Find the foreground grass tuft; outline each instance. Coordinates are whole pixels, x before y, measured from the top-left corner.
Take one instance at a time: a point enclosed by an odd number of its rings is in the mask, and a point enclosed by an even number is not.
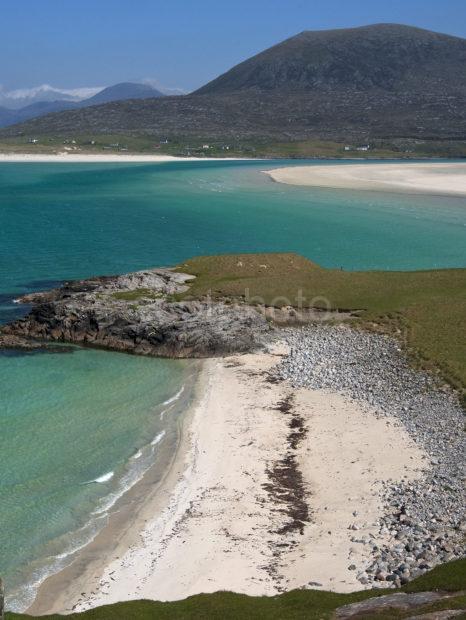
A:
[[[393,590],[374,590],[343,594],[313,590],[295,590],[273,597],[255,597],[227,592],[218,592],[211,594],[201,594],[179,601],[172,602],[136,601],[104,606],[79,614],[72,614],[65,617],[70,620],[268,620],[323,620],[332,618],[337,607],[394,592]],[[466,589],[466,558],[440,566],[403,587],[400,591],[409,592],[439,591],[460,592]],[[464,609],[466,602],[463,595],[436,604],[423,611],[457,608]],[[389,614],[365,616],[366,620],[370,618],[403,618],[413,614],[412,610],[405,613],[395,613],[391,610]],[[6,620],[25,620],[31,616],[21,614],[6,613]],[[41,616],[42,620],[57,620],[64,617],[57,615]]]

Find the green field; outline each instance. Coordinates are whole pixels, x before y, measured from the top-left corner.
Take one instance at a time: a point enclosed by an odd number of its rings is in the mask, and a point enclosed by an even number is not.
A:
[[[358,318],[354,321],[356,325],[393,334],[400,339],[412,360],[424,367],[440,372],[443,378],[459,390],[464,398],[466,383],[466,349],[465,345],[466,327],[466,269],[452,269],[410,272],[385,272],[380,271],[356,272],[322,268],[303,257],[293,254],[250,254],[244,255],[200,257],[194,258],[179,266],[179,270],[196,275],[196,279],[184,297],[200,297],[208,294],[215,298],[234,298],[272,306],[298,305],[297,296],[301,290],[303,307],[315,307],[357,311]]]
[[[364,591],[350,594],[340,594],[310,590],[295,590],[288,593],[272,597],[254,597],[226,592],[196,595],[180,601],[168,602],[137,601],[104,606],[79,614],[66,615],[66,618],[84,620],[323,620],[333,618],[336,607],[393,592],[393,590]],[[366,619],[392,620],[444,609],[466,609],[466,560],[458,560],[438,567],[401,588],[403,592],[445,591],[459,594],[444,601],[422,606],[413,611],[397,612],[392,609],[382,614],[373,614],[361,616]],[[22,614],[6,613],[6,620],[24,620],[30,617]],[[65,616],[49,615],[40,617],[44,620],[56,620]]]
[[[171,136],[166,143],[166,136],[157,136],[132,134],[38,135],[33,134],[10,138],[3,137],[0,141],[0,153],[19,153],[52,154],[66,150],[70,153],[81,154],[154,154],[179,156],[214,157],[285,158],[373,158],[377,159],[392,158],[412,158],[435,157],[457,158],[466,157],[466,140],[417,140],[411,139],[375,140],[370,143],[370,151],[362,152],[357,150],[358,144],[351,144],[326,140],[312,140],[283,142],[264,138],[248,139],[238,141],[226,136],[223,138],[203,136]],[[350,146],[351,150],[345,150],[345,146]],[[34,144],[30,140],[38,140]]]

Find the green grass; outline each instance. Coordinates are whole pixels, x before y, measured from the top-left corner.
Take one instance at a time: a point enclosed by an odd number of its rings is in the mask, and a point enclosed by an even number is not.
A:
[[[137,601],[104,606],[79,614],[72,614],[65,617],[71,620],[247,620],[323,620],[332,618],[335,609],[340,606],[393,592],[393,590],[364,591],[348,594],[339,594],[314,590],[295,590],[278,596],[270,597],[254,597],[226,592],[196,595],[180,601],[170,602]],[[466,589],[466,560],[457,560],[446,565],[440,566],[400,589],[406,592],[418,592],[435,590],[453,592],[459,592]],[[427,606],[422,611],[457,608],[464,609],[466,604],[463,594],[446,601]],[[397,614],[392,611],[388,614],[363,616],[368,620],[372,618],[403,618],[414,614],[412,610],[408,612]],[[6,620],[24,620],[30,617],[22,614],[6,613]],[[62,616],[57,615],[41,616],[42,620],[56,620]]]
[[[322,268],[303,257],[293,254],[251,254],[202,257],[193,258],[177,268],[197,276],[184,297],[198,297],[209,294],[214,298],[229,297],[274,306],[298,304],[297,297],[301,291],[304,307],[328,307],[338,310],[360,311],[356,323],[365,328],[376,329],[394,334],[400,339],[411,358],[423,367],[440,371],[444,379],[464,393],[466,382],[466,348],[464,344],[466,308],[466,269],[450,269],[412,272],[384,272],[380,271],[354,272]]]
[[[81,153],[162,154],[167,155],[223,157],[290,158],[352,158],[357,157],[382,159],[387,158],[456,157],[466,157],[466,140],[436,140],[392,139],[371,141],[369,152],[362,152],[354,150],[345,151],[346,143],[327,140],[278,141],[267,138],[246,139],[239,141],[229,136],[211,138],[205,135],[193,136],[169,136],[169,143],[164,142],[165,136],[118,134],[35,135],[35,134],[0,139],[0,153],[31,153],[50,154],[68,149],[72,152]],[[29,143],[32,138],[39,140],[36,144]],[[209,145],[208,149],[203,148],[205,144]],[[356,141],[354,147],[360,143]]]
[[[111,295],[114,299],[126,301],[135,301],[145,299],[149,299],[153,300],[162,297],[162,294],[147,288],[139,288],[134,290],[126,291],[121,291],[112,293]]]
[[[404,586],[403,591],[408,592],[417,592],[437,590],[452,592],[457,592],[466,590],[466,559],[462,559],[443,564],[428,572]]]

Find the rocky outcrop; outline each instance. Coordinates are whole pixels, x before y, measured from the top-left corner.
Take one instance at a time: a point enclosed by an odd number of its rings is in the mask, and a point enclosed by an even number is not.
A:
[[[4,346],[16,341],[19,347],[21,342],[59,341],[83,344],[139,354],[172,357],[205,357],[252,350],[260,346],[264,335],[270,328],[265,318],[251,307],[208,300],[179,301],[176,296],[186,291],[192,276],[167,269],[153,269],[119,276],[107,276],[65,283],[61,288],[23,296],[19,301],[33,306],[27,316],[4,327],[1,336]]]
[[[458,595],[457,594],[434,592],[423,592],[419,593],[398,593],[372,598],[359,602],[346,605],[337,609],[335,615],[338,620],[349,620],[363,618],[371,618],[378,614],[384,614],[383,617],[387,617],[385,614],[392,612],[403,612],[413,610],[422,612],[423,607]],[[465,612],[462,610],[445,610],[445,615],[434,616],[429,614],[430,617],[439,620],[442,618],[450,618]],[[420,616],[412,616],[410,617],[427,618],[424,614]],[[443,612],[434,612],[442,614]]]

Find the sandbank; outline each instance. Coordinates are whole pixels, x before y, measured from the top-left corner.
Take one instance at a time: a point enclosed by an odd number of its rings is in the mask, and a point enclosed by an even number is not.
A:
[[[439,163],[435,162],[417,163],[400,162],[396,163],[379,163],[312,165],[281,168],[265,171],[274,181],[287,184],[316,187],[341,189],[366,190],[405,193],[414,193],[438,195],[466,196],[466,163]]]

